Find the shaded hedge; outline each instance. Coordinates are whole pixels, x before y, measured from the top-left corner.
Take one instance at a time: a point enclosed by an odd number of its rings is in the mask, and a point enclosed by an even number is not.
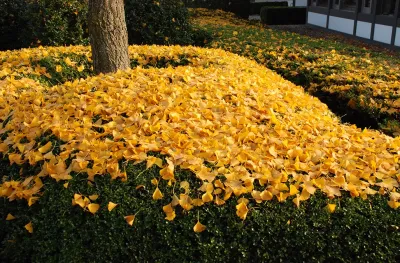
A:
[[[269,25],[278,25],[299,24],[306,24],[306,19],[307,7],[278,7],[266,6],[261,8],[260,16],[262,23]]]
[[[280,2],[269,2],[255,3],[251,3],[250,6],[250,14],[260,14],[262,6],[263,7],[288,7],[288,3],[287,1],[284,1]]]
[[[129,40],[130,44],[180,44],[185,45],[193,43],[193,31],[189,21],[189,14],[187,9],[183,4],[181,0],[158,0],[158,2],[146,0],[127,0],[125,4],[125,9]]]
[[[86,174],[74,175],[67,188],[53,179],[43,178],[46,185],[43,195],[33,206],[28,207],[25,201],[11,201],[0,199],[0,243],[0,262],[271,262],[400,262],[400,213],[387,205],[387,197],[377,195],[366,201],[348,196],[331,200],[320,194],[313,196],[298,208],[289,200],[283,203],[271,201],[260,204],[250,204],[250,213],[244,222],[235,215],[236,198],[231,198],[223,207],[210,203],[188,212],[177,209],[177,216],[173,222],[166,221],[161,208],[169,202],[165,199],[154,201],[150,198],[155,187],[149,182],[150,178],[159,177],[159,169],[156,165],[145,172],[145,163],[134,165],[129,163],[126,167],[128,174],[128,182],[111,181],[109,176],[97,176],[92,186],[87,184]],[[75,192],[85,195],[98,194],[99,198],[96,202],[102,204],[99,212],[93,215],[71,204]],[[9,166],[7,159],[0,159],[0,173],[9,178],[20,178],[20,168],[16,165]],[[176,176],[178,180],[188,180],[191,185],[202,185],[189,171],[177,169]],[[198,212],[201,222],[207,226],[207,230],[198,235],[192,229],[197,220]],[[125,215],[137,213],[133,227],[128,226],[124,219]],[[337,209],[332,215],[324,209],[328,202],[337,204]],[[31,220],[35,232],[31,235],[23,228]],[[104,207],[110,201],[118,204],[117,208],[110,212]],[[38,168],[26,167],[22,176],[36,173]],[[159,185],[161,191],[172,191],[164,180]],[[5,217],[9,212],[18,218],[11,221],[5,221]],[[136,189],[141,183],[145,188]],[[180,190],[175,188],[178,195]]]
[[[200,8],[217,9],[228,10],[229,5],[231,1],[229,0],[182,0],[182,1],[185,5],[186,6],[190,8]]]
[[[36,1],[24,0],[9,1],[5,0],[0,0],[0,36],[0,50],[17,49],[25,47],[33,47],[41,45],[50,46],[75,45],[79,44],[88,45],[87,14],[88,10],[87,1],[75,0],[40,0]],[[201,29],[193,29],[189,22],[188,12],[181,0],[161,0],[157,1],[139,0],[126,0],[125,5],[126,19],[130,44],[157,44],[204,45],[204,41],[212,37]]]

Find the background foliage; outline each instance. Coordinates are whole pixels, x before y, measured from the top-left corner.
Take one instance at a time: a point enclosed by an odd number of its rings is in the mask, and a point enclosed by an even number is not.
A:
[[[187,9],[183,4],[181,0],[160,0],[156,1],[140,0],[127,0],[125,7],[126,17],[129,39],[130,44],[191,44],[193,40],[193,31],[189,22]]]
[[[86,19],[88,10],[87,1],[73,0],[18,0],[14,1],[0,0],[0,35],[5,37],[0,38],[0,50],[16,49],[26,47],[33,47],[41,45],[50,46],[76,45],[81,44],[85,45],[89,44]],[[189,22],[187,9],[180,0],[161,0],[157,1],[139,0],[127,0],[125,4],[126,18],[130,44],[157,44],[204,45],[204,41],[211,38],[209,34],[198,28],[193,28]]]

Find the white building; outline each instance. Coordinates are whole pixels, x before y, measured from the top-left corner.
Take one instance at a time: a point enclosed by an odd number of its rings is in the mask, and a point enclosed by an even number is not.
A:
[[[308,0],[308,15],[307,22],[309,24],[340,32],[362,38],[383,43],[395,47],[400,47],[400,16],[399,12],[400,4],[400,0]]]

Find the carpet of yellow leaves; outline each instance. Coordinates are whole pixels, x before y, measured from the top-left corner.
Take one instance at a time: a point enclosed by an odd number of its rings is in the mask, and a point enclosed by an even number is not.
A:
[[[113,179],[127,180],[127,175],[117,163],[123,158],[137,163],[147,161],[147,167],[157,165],[162,167],[159,178],[148,178],[154,185],[153,199],[168,199],[172,202],[162,208],[170,221],[175,217],[174,207],[179,205],[187,211],[208,202],[222,205],[233,195],[239,197],[236,214],[244,220],[248,212],[248,201],[260,203],[275,198],[283,203],[288,197],[298,206],[318,190],[332,198],[340,196],[342,191],[348,191],[352,196],[366,199],[368,195],[383,194],[390,196],[389,206],[395,208],[399,207],[400,155],[400,138],[392,138],[372,130],[360,130],[354,126],[344,125],[317,99],[306,94],[303,89],[253,61],[221,50],[189,47],[130,46],[131,58],[148,55],[176,59],[183,54],[189,54],[190,65],[173,68],[137,68],[113,74],[95,76],[49,87],[34,80],[19,76],[27,71],[47,74],[45,69],[36,70],[29,67],[31,61],[47,55],[56,56],[63,53],[91,54],[87,47],[69,47],[29,49],[18,51],[0,52],[0,69],[4,78],[0,83],[0,134],[7,134],[0,142],[0,153],[8,157],[11,163],[35,165],[42,161],[41,172],[22,181],[5,181],[0,186],[0,196],[11,200],[24,199],[33,204],[44,185],[40,178],[48,176],[64,183],[71,178],[71,172],[87,173],[89,181],[108,172]],[[193,171],[204,184],[196,190],[186,181],[177,182],[174,172],[176,166]],[[49,131],[64,142],[60,154],[54,154],[52,141],[39,146],[34,139]],[[170,193],[162,193],[158,187],[159,179],[178,184],[186,191],[178,197]],[[90,202],[94,198],[75,195],[73,203],[87,209],[95,214],[100,206]],[[167,156],[165,166],[159,158],[146,155],[151,151],[159,152]],[[205,228],[199,223],[194,230],[200,232]],[[134,216],[125,219],[129,224],[133,224]],[[109,211],[117,204],[109,204]],[[67,159],[71,160],[70,165],[66,164]]]
[[[288,80],[304,79],[306,91],[312,94],[322,92],[336,96],[348,103],[349,108],[359,110],[376,119],[387,118],[388,124],[385,120],[380,124],[385,131],[396,136],[400,136],[400,127],[392,126],[399,122],[400,110],[400,64],[394,58],[390,59],[379,54],[372,54],[357,47],[353,47],[352,51],[340,50],[340,43],[311,38],[292,33],[273,30],[262,25],[236,18],[232,13],[203,9],[191,9],[193,23],[207,29],[214,34],[214,39],[209,45],[214,48],[219,48],[248,57],[278,72]]]

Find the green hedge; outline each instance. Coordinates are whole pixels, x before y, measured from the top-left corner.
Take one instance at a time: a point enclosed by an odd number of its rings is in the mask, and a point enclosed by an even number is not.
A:
[[[88,186],[85,174],[74,175],[67,188],[52,179],[44,178],[45,190],[40,199],[29,208],[24,200],[11,202],[0,198],[0,262],[221,262],[400,262],[400,213],[387,205],[387,197],[377,195],[366,201],[348,196],[331,200],[320,194],[313,196],[298,208],[289,200],[283,203],[271,201],[256,205],[252,204],[246,221],[241,221],[235,214],[236,199],[232,198],[223,206],[208,204],[187,212],[177,209],[177,216],[173,222],[165,221],[162,206],[167,204],[170,200],[152,200],[153,185],[149,182],[151,178],[159,177],[159,169],[155,166],[145,171],[146,164],[126,165],[129,181],[123,182],[116,180],[111,181],[109,176],[96,176],[94,185]],[[94,216],[78,207],[70,205],[75,193],[86,195],[98,194],[99,198],[95,203],[100,203],[102,208]],[[17,165],[9,166],[8,160],[0,159],[0,173],[8,178],[20,178],[20,169]],[[177,169],[176,174],[177,180],[186,179],[193,185],[201,185],[190,172]],[[197,235],[192,229],[197,220],[198,214],[201,222],[207,226],[207,230]],[[135,221],[132,227],[128,226],[123,217],[137,212]],[[337,204],[337,209],[332,215],[324,209],[328,202]],[[119,205],[109,213],[105,207],[109,200]],[[23,227],[31,220],[34,230],[33,234],[29,234]],[[22,176],[36,173],[41,167],[25,169]],[[165,182],[160,182],[160,191],[172,191]],[[17,218],[11,221],[4,220],[9,212]],[[136,189],[141,183],[145,188]],[[174,189],[178,195],[180,190]]]
[[[18,0],[12,1],[0,0],[0,36],[0,50],[15,49],[25,47],[30,47],[42,45],[49,46],[88,44],[87,17],[88,6],[86,1],[76,0]],[[189,22],[188,12],[181,0],[160,0],[156,1],[140,0],[126,0],[125,4],[126,18],[130,44],[160,44],[203,45],[211,36],[201,29],[193,29]]]
[[[298,24],[306,24],[306,17],[307,7],[262,7],[260,14],[262,22],[269,25],[277,25]]]
[[[190,8],[200,8],[217,9],[228,10],[230,0],[183,0],[184,5]]]
[[[287,1],[284,1],[280,2],[271,2],[255,3],[251,3],[250,6],[250,14],[258,14],[258,16],[261,12],[261,8],[264,7],[288,7],[288,3]]]
[[[86,27],[87,2],[79,0],[36,0],[38,1],[22,0],[11,1],[5,0],[0,0],[0,6],[2,11],[0,14],[0,32],[2,36],[0,43],[0,50],[42,45],[53,45],[88,44],[87,39],[88,35]]]
[[[21,10],[23,10],[23,4],[24,0],[16,0],[12,1],[2,0],[0,3],[0,36],[0,50],[4,50],[16,48],[21,48],[21,44],[19,42],[19,38],[21,27]]]
[[[146,0],[127,0],[125,6],[126,18],[130,45],[131,44],[192,44],[192,29],[188,17],[188,10],[183,4],[181,0],[158,0],[158,2]]]

